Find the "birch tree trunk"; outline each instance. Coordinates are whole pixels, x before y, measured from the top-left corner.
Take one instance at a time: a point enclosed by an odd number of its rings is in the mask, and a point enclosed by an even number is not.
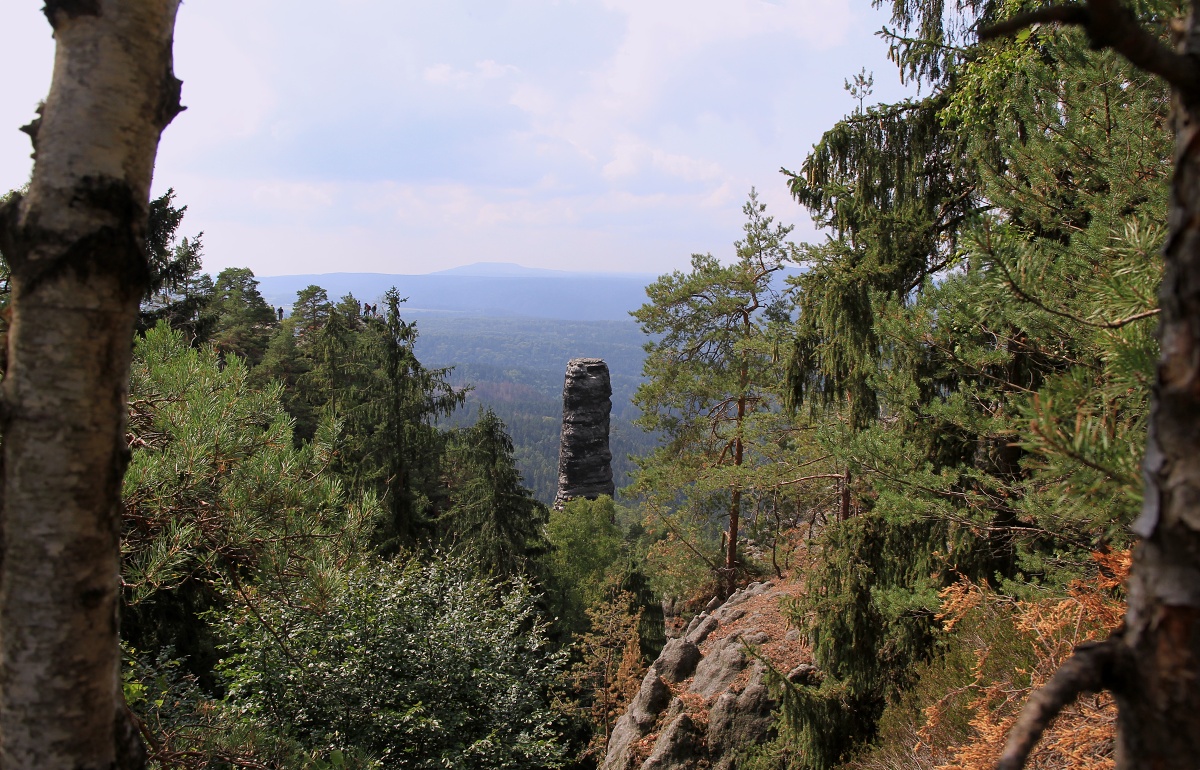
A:
[[[148,272],[145,239],[151,179],[160,133],[179,111],[180,83],[172,73],[172,39],[178,0],[46,0],[45,13],[55,33],[56,51],[51,90],[38,119],[25,129],[33,139],[36,166],[27,193],[0,210],[0,245],[11,266],[12,313],[0,414],[3,435],[3,511],[0,523],[0,762],[3,769],[76,770],[140,766],[140,744],[121,699],[118,631],[120,488],[129,453],[124,434],[133,323]]]

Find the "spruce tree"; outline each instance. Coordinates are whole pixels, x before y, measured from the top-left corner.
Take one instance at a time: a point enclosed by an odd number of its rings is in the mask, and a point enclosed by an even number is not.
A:
[[[836,524],[823,537],[807,595],[793,608],[827,677],[817,690],[790,690],[787,711],[812,767],[830,767],[873,738],[883,707],[912,684],[917,663],[936,653],[938,590],[963,577],[1008,591],[1061,591],[1069,580],[1095,573],[1089,550],[1123,546],[1139,499],[1137,468],[1147,417],[1147,385],[1153,372],[1153,288],[1161,269],[1153,252],[1165,214],[1165,89],[1111,54],[1089,55],[1079,36],[1034,36],[982,53],[963,54],[946,45],[963,31],[946,25],[941,5],[896,3],[894,54],[908,73],[926,80],[933,92],[923,101],[873,109],[849,117],[826,135],[790,183],[798,199],[834,234],[827,243],[803,248],[810,268],[799,281],[800,318],[791,364],[792,403],[814,409],[826,424],[820,435],[829,452],[855,471],[858,520]],[[992,19],[999,8],[975,3],[971,19]]]
[[[207,276],[201,274],[202,232],[191,238],[178,239],[177,234],[188,207],[174,205],[175,190],[169,189],[162,196],[151,201],[147,237],[150,271],[150,279],[142,300],[137,329],[142,335],[160,320],[167,320],[173,327],[184,329],[197,341],[204,339],[208,330],[200,318],[211,297],[212,285]]]
[[[445,512],[440,515],[439,526],[443,537],[452,549],[470,554],[477,560],[482,574],[502,579],[508,579],[520,575],[535,576],[538,558],[545,550],[544,526],[549,515],[546,506],[533,498],[532,492],[525,487],[515,461],[512,441],[502,421],[489,409],[481,409],[473,426],[453,432],[449,438],[442,470],[449,493]]]

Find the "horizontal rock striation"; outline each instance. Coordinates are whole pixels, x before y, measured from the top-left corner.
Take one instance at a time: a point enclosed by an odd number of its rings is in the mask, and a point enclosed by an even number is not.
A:
[[[563,395],[563,415],[558,472],[558,490],[555,505],[560,506],[569,499],[580,498],[595,499],[602,495],[612,496],[615,492],[611,467],[612,456],[609,446],[611,399],[612,392],[608,367],[601,358],[574,358],[567,363]]]

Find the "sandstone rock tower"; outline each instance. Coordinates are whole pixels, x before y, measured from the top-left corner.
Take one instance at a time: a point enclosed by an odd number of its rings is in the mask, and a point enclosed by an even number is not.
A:
[[[594,499],[602,495],[614,495],[614,490],[609,443],[611,400],[612,393],[608,366],[601,358],[574,358],[567,363],[563,396],[563,414],[558,471],[558,490],[555,502],[556,508],[570,499],[579,497]]]

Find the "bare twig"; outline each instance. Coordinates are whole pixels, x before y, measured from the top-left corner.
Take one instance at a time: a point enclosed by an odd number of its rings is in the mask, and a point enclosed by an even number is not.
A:
[[[1079,645],[1070,659],[1063,663],[1046,685],[1032,694],[1011,731],[996,770],[1022,770],[1030,753],[1053,718],[1081,695],[1112,688],[1117,678],[1115,673],[1124,650],[1119,638],[1114,636],[1103,642]]]
[[[803,482],[812,480],[827,479],[844,479],[846,474],[840,473],[828,473],[824,474],[811,475],[782,482],[774,485],[780,487]]]

